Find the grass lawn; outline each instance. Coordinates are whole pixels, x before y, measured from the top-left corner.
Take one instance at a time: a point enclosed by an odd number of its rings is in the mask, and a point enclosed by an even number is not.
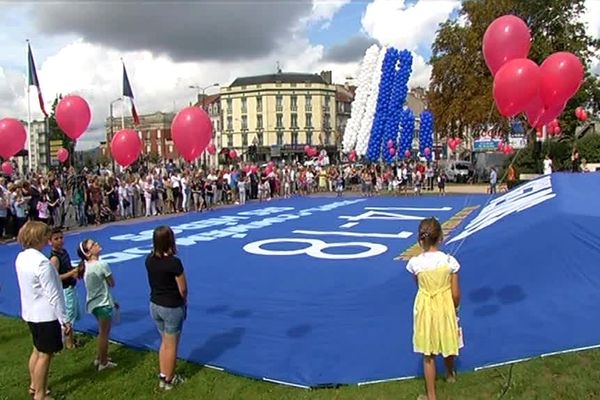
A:
[[[415,399],[422,391],[423,383],[421,379],[364,386],[346,386],[338,388],[309,390],[299,389],[247,379],[184,362],[179,363],[178,372],[187,377],[187,382],[170,392],[158,391],[157,368],[157,353],[138,351],[111,344],[112,358],[120,365],[117,369],[97,373],[92,365],[95,352],[95,339],[89,336],[79,336],[83,346],[75,351],[64,351],[53,360],[50,375],[50,386],[56,399],[108,399],[112,400],[151,399],[288,400],[295,399],[334,400]],[[540,359],[514,365],[511,383],[503,399],[562,399],[600,399],[600,349]],[[31,348],[31,339],[25,323],[20,320],[0,316],[0,400],[28,399],[27,389],[28,383],[27,361]],[[509,374],[509,366],[472,373],[461,374],[456,384],[448,385],[441,380],[438,384],[438,399],[498,399],[504,388]]]

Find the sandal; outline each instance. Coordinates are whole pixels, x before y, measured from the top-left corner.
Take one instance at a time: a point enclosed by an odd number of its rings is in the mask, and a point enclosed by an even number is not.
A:
[[[31,387],[29,387],[29,395],[33,397],[34,395],[35,397],[35,389]],[[45,393],[45,396],[49,396],[51,394],[51,390],[48,388]]]

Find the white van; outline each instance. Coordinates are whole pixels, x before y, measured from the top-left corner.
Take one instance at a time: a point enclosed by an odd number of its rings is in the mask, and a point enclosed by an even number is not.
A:
[[[444,169],[449,182],[466,183],[469,177],[469,170],[471,166],[471,162],[467,161],[462,161],[450,160],[445,163],[445,167]]]

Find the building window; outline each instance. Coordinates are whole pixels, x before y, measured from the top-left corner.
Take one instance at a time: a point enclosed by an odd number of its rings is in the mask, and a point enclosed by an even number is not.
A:
[[[297,111],[297,96],[291,96],[291,111]]]
[[[292,145],[297,145],[298,143],[298,131],[294,130],[293,130],[291,134],[291,139]]]
[[[257,115],[257,120],[256,129],[263,129],[263,116],[261,115]]]
[[[228,114],[232,114],[233,108],[232,104],[232,100],[233,99],[229,98],[227,100],[227,106],[228,110],[227,112]]]
[[[305,124],[306,128],[312,128],[312,114],[308,114],[308,112],[305,116],[305,120],[306,120]]]
[[[263,133],[262,131],[258,131],[257,134],[257,139],[258,145],[262,146],[263,144]]]
[[[242,98],[241,100],[242,104],[241,108],[242,108],[241,112],[243,113],[247,113],[247,98],[243,97]]]
[[[247,120],[247,116],[245,115],[242,116],[241,125],[241,129],[243,130],[247,130],[248,128]]]
[[[312,131],[308,130],[306,133],[306,144],[311,145],[312,145]]]
[[[298,128],[298,121],[297,114],[291,114],[291,127],[294,128]]]
[[[276,98],[276,111],[283,111],[283,96],[279,95],[277,95]]]
[[[161,129],[157,130],[157,139],[161,139],[161,130],[159,130]]]
[[[248,134],[247,132],[243,132],[242,135],[242,146],[246,147],[247,145],[248,147]]]
[[[279,128],[283,128],[283,114],[276,114],[276,127]]]
[[[323,121],[323,128],[326,129],[326,130],[331,128],[330,123],[330,115],[328,114],[324,114]]]
[[[325,95],[324,102],[324,106],[325,110],[329,110],[330,106],[330,97],[329,95]]]
[[[256,111],[258,112],[262,112],[262,98],[261,96],[257,96],[256,101]]]
[[[330,132],[329,130],[325,132],[325,145],[330,145],[331,143],[331,130]]]
[[[227,130],[229,131],[233,131],[233,118],[230,116],[228,116],[227,119]]]
[[[284,134],[282,130],[278,130],[277,133],[277,145],[283,146],[283,136]]]
[[[230,132],[227,136],[228,147],[233,147],[233,134],[231,133]]]
[[[312,109],[312,96],[310,95],[306,95],[305,98],[305,110],[307,111],[311,111]]]

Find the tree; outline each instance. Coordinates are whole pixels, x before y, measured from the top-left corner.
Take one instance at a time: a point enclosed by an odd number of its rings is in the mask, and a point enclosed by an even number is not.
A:
[[[75,153],[75,146],[76,142],[71,139],[61,130],[56,121],[56,108],[59,102],[62,98],[62,95],[59,94],[55,99],[52,105],[51,113],[48,119],[49,136],[50,140],[62,140],[62,146],[69,151],[69,162],[72,166]],[[52,158],[56,157],[55,153],[50,155]]]
[[[429,103],[436,117],[436,127],[441,136],[464,136],[468,130],[475,135],[489,130],[492,126],[499,130],[508,131],[508,120],[498,113],[493,101],[492,90],[493,79],[484,61],[481,47],[485,30],[494,19],[505,14],[513,14],[522,18],[530,27],[533,42],[529,57],[539,65],[550,54],[557,51],[569,51],[579,56],[586,66],[586,80],[579,92],[569,101],[561,119],[562,131],[568,135],[573,135],[577,124],[573,109],[583,104],[594,110],[600,110],[600,80],[588,72],[591,56],[600,50],[600,40],[587,36],[584,24],[580,22],[580,17],[585,11],[584,0],[465,0],[460,11],[461,19],[467,22],[462,26],[457,20],[448,20],[439,26],[432,48],[432,79],[428,97]]]

